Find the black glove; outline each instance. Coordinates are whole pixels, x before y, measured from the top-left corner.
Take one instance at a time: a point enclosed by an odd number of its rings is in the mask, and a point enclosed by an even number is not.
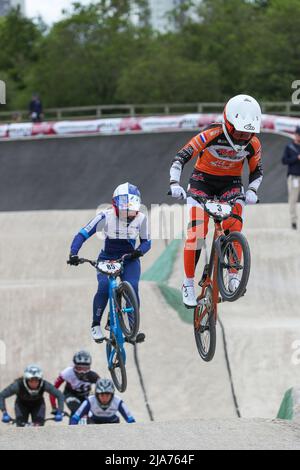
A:
[[[141,250],[137,249],[136,251],[135,249],[131,255],[130,259],[133,260],[137,259],[144,256]]]
[[[68,264],[70,264],[72,266],[77,266],[81,263],[79,263],[79,259],[78,255],[74,255],[70,254]]]

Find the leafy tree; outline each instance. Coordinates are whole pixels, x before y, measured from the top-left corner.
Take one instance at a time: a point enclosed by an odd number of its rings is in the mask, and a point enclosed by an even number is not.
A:
[[[19,9],[13,9],[8,16],[1,18],[0,25],[0,76],[5,78],[7,82],[8,98],[12,106],[18,106],[19,103],[18,94],[21,95],[26,85],[26,78],[32,63],[36,61],[38,57],[38,48],[42,33],[40,26],[35,24],[30,20],[22,16]],[[14,90],[13,95],[10,91]]]

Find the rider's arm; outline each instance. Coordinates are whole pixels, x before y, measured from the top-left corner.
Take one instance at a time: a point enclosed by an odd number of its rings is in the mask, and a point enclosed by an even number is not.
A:
[[[89,399],[85,400],[80,407],[72,417],[72,424],[78,424],[82,417],[88,415],[91,409],[91,405]]]
[[[65,412],[64,411],[64,395],[54,386],[48,382],[45,381],[45,392],[46,392],[50,395],[52,395],[57,399],[58,403],[58,411],[61,413]]]
[[[149,229],[148,219],[145,215],[144,218],[141,224],[140,231],[140,245],[138,249],[144,256],[151,249],[152,243],[150,238]]]
[[[178,152],[173,160],[170,172],[170,184],[180,183],[182,172],[185,165],[192,159],[197,157],[203,151],[207,144],[208,138],[207,131],[204,131],[196,136],[192,139]]]
[[[19,392],[19,386],[18,382],[15,382],[5,389],[0,393],[0,410],[3,412],[7,411],[6,410],[6,406],[5,401],[6,399],[18,394]]]
[[[91,384],[96,384],[97,382],[100,378],[100,377],[96,372],[92,371],[90,371],[90,373],[88,375],[88,380],[89,380]]]
[[[77,256],[84,242],[94,235],[97,231],[101,231],[105,227],[106,217],[105,213],[101,212],[84,227],[80,231],[75,237],[72,243],[71,248],[71,255]]]
[[[55,382],[54,387],[57,389],[61,388],[60,387],[65,381],[60,375]],[[50,396],[50,402],[53,410],[54,409],[56,408],[56,400],[55,396],[51,395]]]
[[[126,405],[121,399],[119,405],[118,410],[119,412],[127,423],[134,423],[136,422],[134,418]]]
[[[249,172],[250,170],[249,181],[249,188],[247,189],[257,192],[262,182],[263,178],[262,156],[261,155],[261,146],[260,142],[256,137],[251,144],[251,152],[248,158]]]

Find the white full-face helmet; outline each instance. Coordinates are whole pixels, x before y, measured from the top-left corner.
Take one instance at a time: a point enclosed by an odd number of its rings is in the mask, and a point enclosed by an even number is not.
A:
[[[260,133],[261,129],[262,114],[260,105],[254,98],[248,95],[237,95],[228,101],[225,107],[223,115],[223,127],[224,133],[229,143],[236,151],[246,147],[254,135]]]

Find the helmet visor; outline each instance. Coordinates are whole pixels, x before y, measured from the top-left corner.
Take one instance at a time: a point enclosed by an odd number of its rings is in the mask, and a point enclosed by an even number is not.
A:
[[[74,370],[78,373],[86,373],[90,371],[90,366],[86,365],[77,365],[79,366],[75,366]]]
[[[112,393],[98,393],[97,396],[98,400],[101,404],[105,406],[109,404],[112,401],[113,395]]]
[[[122,196],[117,196],[116,200],[116,204],[119,210],[122,211],[138,211],[140,210],[141,202],[140,197],[135,195],[120,195]]]
[[[225,122],[226,127],[229,134],[235,141],[239,142],[243,141],[247,142],[250,141],[254,134],[252,133],[241,131],[237,131],[231,123],[226,119]]]
[[[233,130],[233,132],[231,134],[232,138],[238,141],[247,141],[251,140],[251,139],[253,135],[252,133],[236,131],[237,130]]]
[[[38,390],[40,388],[41,384],[41,379],[33,377],[34,378],[31,378],[27,379],[27,384],[30,389],[34,391]]]

